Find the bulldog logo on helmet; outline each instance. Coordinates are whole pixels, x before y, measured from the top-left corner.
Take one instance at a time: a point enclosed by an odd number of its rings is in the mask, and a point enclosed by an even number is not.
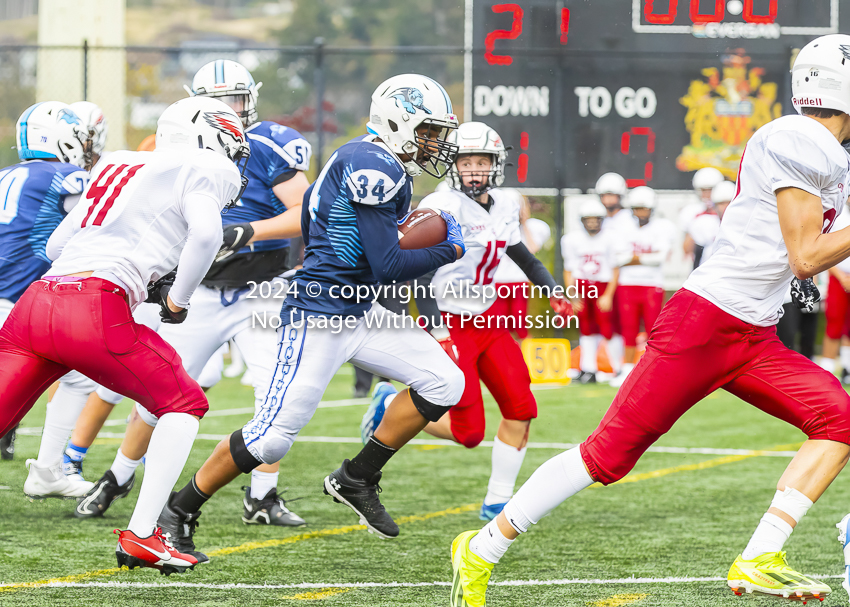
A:
[[[396,99],[396,104],[404,109],[411,114],[415,114],[417,109],[424,111],[427,114],[432,114],[432,112],[424,106],[424,97],[420,90],[412,87],[406,87],[395,90],[389,97]]]
[[[234,120],[232,116],[224,112],[204,112],[204,118],[208,125],[220,131],[230,135],[236,140],[240,142],[244,142],[244,136],[241,123]]]

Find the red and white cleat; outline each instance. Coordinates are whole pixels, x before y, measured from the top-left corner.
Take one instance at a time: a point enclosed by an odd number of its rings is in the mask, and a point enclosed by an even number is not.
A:
[[[113,530],[119,537],[116,554],[119,567],[126,566],[130,569],[137,567],[148,567],[158,569],[162,574],[167,576],[173,573],[184,573],[187,569],[192,569],[199,562],[194,556],[178,552],[163,535],[161,529],[157,528],[150,536],[141,538],[129,530]]]

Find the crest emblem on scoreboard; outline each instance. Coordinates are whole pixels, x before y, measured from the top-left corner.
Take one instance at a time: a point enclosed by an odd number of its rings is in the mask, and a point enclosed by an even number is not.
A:
[[[685,125],[690,135],[690,140],[676,160],[677,169],[684,172],[694,171],[704,167],[716,167],[730,180],[735,179],[743,150],[747,142],[757,129],[781,115],[781,104],[777,102],[778,84],[764,81],[765,68],[750,66],[751,59],[741,49],[723,56],[723,67],[704,67],[701,79],[692,80],[686,95],[679,100],[688,109],[685,119]]]

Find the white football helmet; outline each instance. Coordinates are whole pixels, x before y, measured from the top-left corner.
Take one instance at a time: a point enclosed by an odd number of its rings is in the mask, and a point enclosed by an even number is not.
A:
[[[406,171],[411,176],[420,175],[423,171],[438,178],[444,177],[456,158],[457,146],[446,141],[449,132],[458,128],[458,121],[453,112],[449,96],[440,84],[428,77],[416,74],[404,74],[389,78],[380,85],[373,94],[367,131],[381,139],[396,156],[408,155],[411,159],[403,163]],[[419,137],[415,131],[421,125],[437,127],[439,131],[436,137]]]
[[[723,181],[712,188],[711,195],[711,202],[714,204],[730,202],[735,196],[737,191],[736,184],[730,181]]]
[[[35,103],[22,113],[16,124],[16,138],[19,160],[42,159],[55,159],[84,168],[85,162],[85,140],[87,136],[81,121],[68,104],[56,101]]]
[[[184,88],[190,96],[202,96],[219,98],[223,101],[231,101],[225,98],[234,97],[243,97],[243,108],[242,112],[237,112],[244,126],[248,127],[257,121],[258,117],[257,107],[258,91],[262,86],[262,82],[256,84],[251,74],[244,66],[237,62],[229,60],[216,60],[205,65],[198,70],[193,79],[191,89],[184,84]]]
[[[619,174],[613,172],[609,172],[602,175],[597,181],[595,187],[595,193],[600,196],[604,194],[614,194],[622,197],[626,195],[628,190],[625,179]]]
[[[507,157],[507,152],[502,140],[496,131],[485,124],[480,122],[467,122],[462,124],[456,129],[450,132],[447,138],[448,142],[458,147],[458,158],[465,154],[486,154],[491,156],[492,162],[488,178],[486,184],[474,184],[470,187],[465,187],[458,171],[456,161],[450,167],[445,180],[452,188],[462,192],[471,198],[475,198],[492,188],[502,186],[505,177],[504,173]]]
[[[604,205],[597,199],[590,199],[583,201],[579,208],[579,217],[582,219],[593,217],[605,218],[607,215],[607,211]]]
[[[168,107],[158,119],[156,138],[156,150],[181,149],[208,149],[225,156],[239,166],[242,177],[242,187],[237,197],[227,205],[228,209],[235,205],[247,186],[248,180],[244,173],[250,152],[242,123],[237,113],[224,103],[216,99],[201,97],[192,97],[179,100]]]
[[[724,181],[724,177],[718,169],[711,167],[705,167],[700,169],[694,174],[692,182],[693,188],[698,192],[702,190],[710,190],[720,183]]]
[[[86,170],[91,170],[93,163],[92,155],[102,156],[104,151],[108,132],[108,123],[100,107],[91,102],[85,101],[81,101],[70,104],[70,108],[75,112],[80,119],[84,129],[87,133],[86,148]]]
[[[831,34],[816,38],[803,47],[798,53],[791,71],[792,85],[792,104],[799,114],[803,107],[833,109],[850,114],[850,36],[843,34]]]
[[[629,193],[626,200],[626,206],[629,208],[641,208],[656,209],[656,194],[654,190],[647,186],[640,186],[632,189]]]

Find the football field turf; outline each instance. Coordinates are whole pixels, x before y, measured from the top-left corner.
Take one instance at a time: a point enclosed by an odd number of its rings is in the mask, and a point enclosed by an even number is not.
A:
[[[20,434],[14,462],[0,461],[0,605],[247,605],[399,606],[448,605],[451,576],[449,546],[459,532],[480,527],[478,508],[486,490],[490,466],[490,447],[466,448],[439,444],[425,434],[394,457],[385,469],[382,499],[402,528],[398,540],[384,541],[364,531],[351,511],[322,495],[322,478],[359,450],[359,422],[367,404],[350,401],[351,367],[344,367],[329,389],[321,407],[281,465],[281,487],[288,487],[285,498],[302,497],[290,506],[309,522],[299,529],[246,526],[240,521],[243,477],[218,493],[203,509],[195,544],[211,557],[211,563],[168,579],[152,569],[116,570],[114,528],[125,528],[138,494],[140,478],[129,498],[117,501],[103,519],[80,521],[72,517],[73,502],[54,500],[31,503],[23,496],[24,460],[37,454],[38,436]],[[621,484],[606,488],[594,487],[568,501],[515,543],[494,571],[487,602],[494,607],[525,606],[775,605],[774,599],[732,596],[724,581],[731,562],[741,552],[773,496],[775,484],[803,436],[800,432],[720,391],[691,410]],[[540,417],[531,426],[531,444],[519,479],[522,483],[537,466],[563,449],[563,443],[578,443],[593,430],[616,392],[611,387],[577,385],[536,391]],[[845,471],[800,524],[786,545],[791,566],[807,574],[838,576],[844,562],[834,526],[850,508],[850,484]],[[230,433],[251,417],[252,390],[226,379],[209,392],[212,414],[201,421],[200,434],[180,481],[181,487],[211,453],[217,438]],[[112,461],[129,407],[127,400],[117,407],[104,431],[114,437],[99,438],[85,462],[87,478],[95,481]],[[824,605],[848,604],[838,578],[827,580],[834,591]],[[497,406],[487,397],[488,440],[492,440],[499,418]],[[21,424],[30,428],[42,425],[44,408],[42,400]]]

